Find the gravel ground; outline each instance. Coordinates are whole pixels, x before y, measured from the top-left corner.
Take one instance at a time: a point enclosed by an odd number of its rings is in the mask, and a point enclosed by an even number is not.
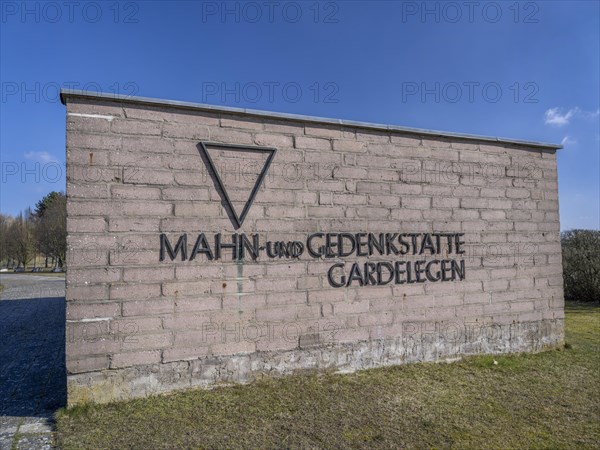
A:
[[[65,278],[7,273],[0,273],[0,283],[5,286],[0,295],[0,449],[52,449],[54,441],[52,415],[60,407],[66,405],[65,338]]]

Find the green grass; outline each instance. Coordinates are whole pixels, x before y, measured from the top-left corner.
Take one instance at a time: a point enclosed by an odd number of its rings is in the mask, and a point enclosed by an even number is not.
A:
[[[416,364],[364,371],[349,375],[319,374],[301,375],[255,382],[250,385],[191,391],[105,405],[85,405],[59,411],[57,418],[59,445],[64,449],[263,448],[359,448],[422,447],[489,448],[597,448],[600,441],[600,390],[597,385],[600,380],[600,307],[571,304],[566,309],[566,345],[564,349],[534,354],[471,357],[452,364]]]

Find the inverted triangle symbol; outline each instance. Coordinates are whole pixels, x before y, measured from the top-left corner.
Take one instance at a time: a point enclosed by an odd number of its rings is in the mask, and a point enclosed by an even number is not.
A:
[[[238,145],[232,144],[227,144],[201,141],[198,146],[209,173],[213,180],[236,230],[241,227],[249,211],[261,185],[265,177],[276,152],[277,148]],[[221,151],[242,152],[263,153],[267,154],[267,158],[256,180],[253,188],[242,210],[241,214],[238,214],[226,190],[223,182],[209,152],[209,148],[215,148]]]

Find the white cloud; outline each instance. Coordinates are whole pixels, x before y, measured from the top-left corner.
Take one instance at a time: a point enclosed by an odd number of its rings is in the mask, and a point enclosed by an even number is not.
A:
[[[560,126],[568,124],[570,120],[579,110],[579,108],[573,108],[569,110],[563,114],[560,108],[556,107],[555,108],[551,108],[545,111],[545,124]]]
[[[561,145],[566,146],[571,146],[577,144],[577,142],[576,140],[569,137],[570,136],[566,136],[562,139],[561,144]]]
[[[36,161],[42,163],[58,162],[56,158],[47,152],[45,151],[36,152],[34,151],[30,151],[32,152],[28,152],[24,153],[25,158],[27,159]]]
[[[544,116],[544,122],[548,125],[563,126],[569,123],[572,118],[580,117],[586,119],[594,119],[600,116],[600,108],[595,111],[588,111],[582,110],[578,107],[571,108],[564,113],[564,108],[556,107],[555,108],[551,108],[545,111]]]
[[[600,116],[600,108],[599,108],[595,111],[588,112],[584,111],[583,110],[584,117],[588,118],[589,119],[594,119]]]

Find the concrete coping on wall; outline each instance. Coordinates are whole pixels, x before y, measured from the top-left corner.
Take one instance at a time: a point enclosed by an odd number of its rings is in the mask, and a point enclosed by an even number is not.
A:
[[[402,133],[439,138],[457,138],[465,140],[539,148],[549,150],[556,150],[564,148],[561,144],[503,138],[432,130],[350,120],[327,118],[312,116],[225,106],[134,96],[100,92],[93,92],[71,89],[61,89],[60,94],[61,101],[65,106],[68,98],[83,98],[91,100],[101,100],[151,106],[169,106],[182,109],[215,112],[220,112],[243,115],[251,117],[260,117],[316,124],[345,126],[370,130],[377,130],[392,131]]]

